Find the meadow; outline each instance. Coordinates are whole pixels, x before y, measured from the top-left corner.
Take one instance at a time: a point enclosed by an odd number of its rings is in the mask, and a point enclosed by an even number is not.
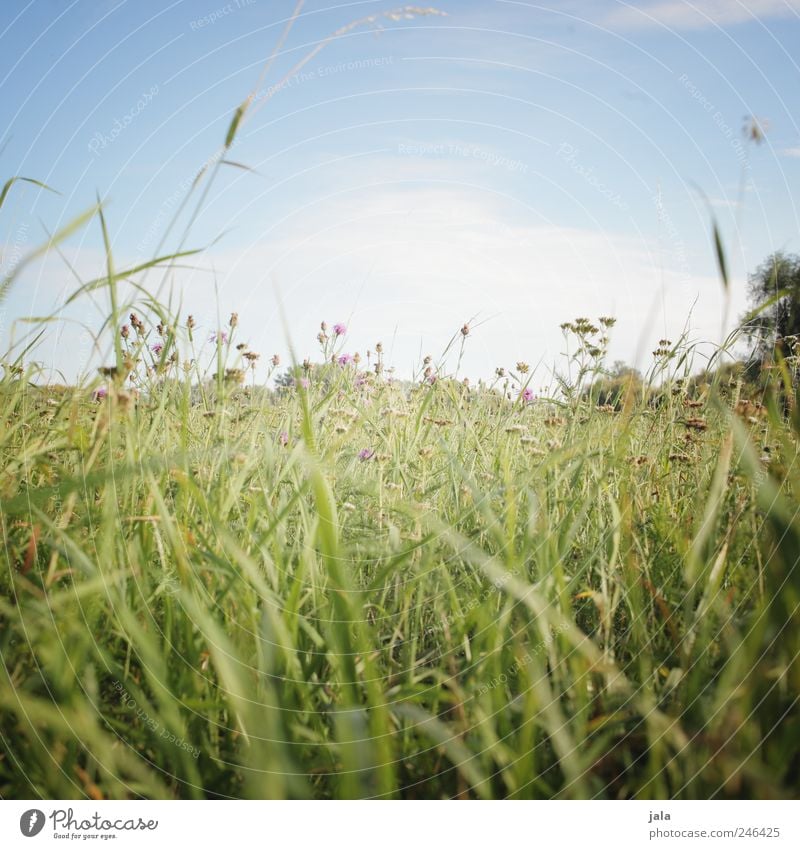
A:
[[[692,380],[690,350],[662,339],[650,375],[603,402],[581,388],[600,371],[611,319],[565,323],[573,354],[550,395],[534,393],[526,363],[498,369],[495,380],[470,384],[429,358],[412,381],[394,379],[380,347],[358,358],[346,353],[347,327],[321,325],[318,358],[292,364],[274,390],[253,379],[259,356],[237,341],[235,315],[207,339],[191,318],[141,311],[128,317],[115,303],[117,361],[91,386],[49,386],[19,359],[4,365],[0,430],[3,560],[0,606],[0,794],[7,798],[638,798],[787,797],[796,793],[800,766],[798,562],[800,555],[798,420],[792,362],[782,362],[761,402],[746,396],[742,372],[721,368]],[[215,352],[208,373],[187,355],[199,343]],[[469,325],[455,334],[450,352],[469,342]]]
[[[237,313],[210,329],[156,296],[146,277],[190,261],[187,236],[223,166],[244,120],[269,99],[259,96],[271,58],[249,97],[235,110],[221,149],[201,167],[149,262],[117,271],[101,201],[18,261],[0,282],[0,301],[29,264],[90,224],[104,237],[107,273],[78,287],[66,303],[105,297],[108,313],[94,340],[105,359],[88,380],[57,385],[36,359],[36,341],[51,328],[48,319],[0,358],[0,502],[3,538],[0,601],[0,794],[4,798],[112,799],[279,798],[548,799],[787,798],[800,785],[800,579],[798,350],[776,358],[757,385],[726,356],[738,343],[735,333],[706,361],[687,339],[654,341],[651,366],[641,380],[625,373],[609,384],[610,317],[564,320],[565,356],[545,380],[525,363],[499,364],[492,380],[465,380],[460,357],[476,330],[467,322],[439,355],[424,358],[414,375],[395,375],[378,339],[370,351],[352,351],[342,316],[321,316],[318,340],[292,340],[316,355],[284,363],[239,341]],[[364,23],[356,22],[332,33],[289,71],[295,74],[331,40]],[[730,287],[717,228],[714,233],[722,282]],[[434,10],[404,7],[388,19],[433,14]]]

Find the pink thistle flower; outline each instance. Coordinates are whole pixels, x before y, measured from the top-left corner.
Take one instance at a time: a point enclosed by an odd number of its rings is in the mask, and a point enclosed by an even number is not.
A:
[[[347,327],[342,323],[336,323],[333,327],[334,334],[337,336],[343,336],[347,331]]]
[[[524,402],[531,402],[535,397],[533,391],[530,387],[526,387],[522,394],[522,398]]]
[[[366,461],[370,459],[374,456],[374,450],[368,448],[364,448],[359,451],[358,456],[361,461]]]
[[[108,394],[107,388],[103,387],[98,387],[93,393],[93,399],[96,401],[100,401],[106,398]]]
[[[353,363],[353,359],[352,355],[348,354],[343,354],[339,356],[337,361],[340,366],[346,366]]]
[[[279,435],[279,441],[281,445],[285,447],[289,441],[289,434],[285,431],[281,431]]]
[[[151,351],[155,354],[159,356],[163,349],[163,344],[161,343],[156,343],[151,346]]]
[[[228,340],[228,334],[224,331],[220,331],[217,333],[212,333],[209,337],[209,342],[212,343],[223,344],[227,344]]]

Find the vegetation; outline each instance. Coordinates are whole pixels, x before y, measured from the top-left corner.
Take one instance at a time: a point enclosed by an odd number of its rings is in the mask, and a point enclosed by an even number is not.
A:
[[[791,356],[797,353],[800,340],[800,256],[776,252],[767,258],[749,278],[749,295],[754,311],[743,319],[744,326],[752,347],[752,359],[757,363],[772,361],[774,349],[778,349],[783,356]]]
[[[279,393],[255,391],[241,382],[254,358],[236,347],[236,319],[213,339],[222,364],[206,392],[177,353],[194,331],[161,317],[156,328],[135,314],[119,335],[121,357],[134,371],[110,369],[105,390],[43,388],[9,364],[0,387],[4,558],[0,612],[1,794],[6,797],[628,797],[789,796],[797,789],[800,523],[796,514],[798,416],[742,397],[735,372],[698,402],[689,396],[690,381],[673,370],[660,386],[661,405],[631,391],[619,407],[533,398],[525,388],[526,364],[504,373],[500,387],[468,387],[429,365],[413,384],[398,384],[384,373],[380,352],[359,364],[341,352],[347,330],[321,331],[322,363],[297,366],[304,375]]]
[[[255,381],[259,355],[237,342],[237,314],[211,334],[149,295],[143,276],[192,254],[183,245],[138,267],[115,271],[102,205],[98,203],[13,268],[0,283],[1,299],[27,264],[91,221],[99,221],[108,258],[106,275],[81,285],[72,298],[108,296],[108,363],[92,386],[48,386],[26,348],[7,352],[0,381],[0,498],[3,538],[0,613],[0,796],[22,798],[400,797],[409,798],[680,798],[796,796],[800,774],[800,551],[797,351],[780,350],[754,393],[742,368],[715,362],[697,379],[686,341],[659,340],[647,375],[604,366],[613,317],[564,323],[567,353],[550,397],[535,397],[527,364],[498,368],[494,382],[471,385],[429,357],[412,381],[395,381],[380,344],[362,357],[346,353],[347,327],[321,324],[318,362],[269,363],[275,390]],[[188,220],[194,221],[254,101],[253,95],[236,108],[221,149],[191,187],[201,195]],[[466,323],[447,347],[460,356],[472,330]],[[763,345],[785,335],[785,326],[764,324]],[[200,346],[211,346],[210,365],[200,366]]]

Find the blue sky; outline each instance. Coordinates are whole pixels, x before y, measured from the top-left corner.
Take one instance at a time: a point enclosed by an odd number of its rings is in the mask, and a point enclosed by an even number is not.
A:
[[[319,320],[348,322],[350,349],[363,351],[381,339],[401,374],[427,353],[436,354],[465,320],[477,316],[465,359],[466,372],[479,375],[520,359],[550,365],[563,349],[558,325],[576,315],[616,315],[612,354],[646,367],[655,342],[689,327],[692,339],[714,341],[722,335],[723,299],[711,249],[709,206],[720,222],[733,274],[732,319],[745,307],[745,276],[772,250],[800,251],[795,187],[800,173],[800,72],[792,48],[800,42],[799,0],[683,0],[527,2],[444,0],[435,7],[447,16],[382,17],[335,38],[296,75],[291,68],[330,33],[356,19],[391,10],[391,2],[324,3],[308,0],[261,88],[256,108],[242,126],[231,158],[254,170],[222,169],[185,246],[214,246],[168,278],[153,272],[146,285],[167,287],[211,330],[219,313],[240,312],[242,337],[265,355],[288,350],[277,302],[283,305],[298,355],[313,354]],[[5,0],[0,11],[0,93],[4,107],[2,178],[20,174],[41,179],[60,191],[58,196],[20,185],[0,212],[4,269],[102,195],[118,267],[149,259],[197,171],[218,151],[236,106],[250,92],[294,8],[294,0],[166,0]],[[57,310],[77,284],[64,259],[85,279],[98,272],[103,260],[99,228],[95,223],[23,276],[2,308],[0,348],[28,330],[17,319]],[[71,378],[103,360],[80,323],[98,329],[105,302],[64,309],[65,324],[51,326],[36,355]],[[746,144],[740,130],[747,114],[766,120],[767,134],[762,145]],[[174,249],[184,228],[178,225],[165,244]]]

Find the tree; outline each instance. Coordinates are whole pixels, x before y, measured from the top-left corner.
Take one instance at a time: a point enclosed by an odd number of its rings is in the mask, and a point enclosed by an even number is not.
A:
[[[748,282],[748,295],[753,309],[742,325],[751,343],[751,357],[755,361],[771,360],[776,348],[785,356],[791,353],[794,341],[793,337],[800,336],[800,256],[776,252],[768,257],[750,276]]]
[[[642,376],[639,371],[619,359],[613,363],[610,369],[592,383],[583,393],[583,399],[601,406],[613,406],[616,410],[621,408],[626,394],[632,390],[638,393],[642,393]]]

